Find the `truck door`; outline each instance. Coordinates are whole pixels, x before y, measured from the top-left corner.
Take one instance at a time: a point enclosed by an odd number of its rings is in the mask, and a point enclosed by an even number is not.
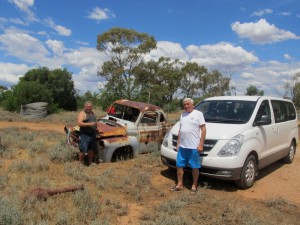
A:
[[[145,111],[141,118],[141,119],[138,125],[138,129],[140,146],[140,153],[144,153],[151,152],[155,150],[158,150],[160,146],[162,138],[159,136],[162,136],[162,125],[160,121],[160,113],[152,111]]]

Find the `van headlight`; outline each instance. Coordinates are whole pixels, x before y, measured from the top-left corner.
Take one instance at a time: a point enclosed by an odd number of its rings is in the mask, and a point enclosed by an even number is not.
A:
[[[163,139],[162,145],[165,147],[168,147],[168,139],[170,132],[171,131],[167,131]]]
[[[237,135],[228,141],[221,149],[218,153],[217,155],[223,157],[227,157],[234,156],[238,155],[239,152],[243,143],[243,141],[244,135],[238,134],[240,135]]]

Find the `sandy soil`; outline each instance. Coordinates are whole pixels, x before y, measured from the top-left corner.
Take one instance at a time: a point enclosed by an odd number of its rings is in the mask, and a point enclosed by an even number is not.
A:
[[[253,187],[247,190],[239,190],[230,182],[216,180],[202,177],[200,182],[203,186],[208,184],[213,191],[219,192],[226,191],[226,194],[231,194],[235,196],[241,196],[246,198],[260,200],[282,198],[300,205],[300,194],[299,190],[300,184],[300,155],[298,151],[292,164],[285,164],[281,162],[278,162],[260,171],[257,179]],[[21,122],[6,122],[0,121],[0,128],[13,127],[24,127],[35,130],[54,130],[63,134],[64,134],[64,124],[56,124],[40,122],[39,123]],[[165,170],[152,179],[157,182],[157,186],[172,184],[174,180],[165,174]],[[299,151],[299,145],[296,150]]]

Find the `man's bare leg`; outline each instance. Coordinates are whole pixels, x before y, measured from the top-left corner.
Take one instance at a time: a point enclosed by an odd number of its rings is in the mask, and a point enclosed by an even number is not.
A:
[[[195,169],[192,169],[193,182],[192,186],[192,190],[197,190],[198,184],[199,173],[199,169],[197,168],[193,168]]]
[[[184,188],[183,183],[183,178],[184,172],[183,168],[179,167],[177,167],[177,178],[178,182],[176,186],[177,188],[182,189]]]

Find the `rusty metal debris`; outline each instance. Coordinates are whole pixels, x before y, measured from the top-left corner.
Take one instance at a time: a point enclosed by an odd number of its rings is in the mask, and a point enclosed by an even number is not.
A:
[[[25,200],[29,199],[30,198],[35,198],[39,200],[43,200],[46,201],[49,196],[52,196],[57,194],[69,192],[73,192],[79,190],[84,190],[84,186],[82,183],[81,185],[68,187],[67,188],[55,189],[51,189],[37,188],[32,190],[25,198]]]

